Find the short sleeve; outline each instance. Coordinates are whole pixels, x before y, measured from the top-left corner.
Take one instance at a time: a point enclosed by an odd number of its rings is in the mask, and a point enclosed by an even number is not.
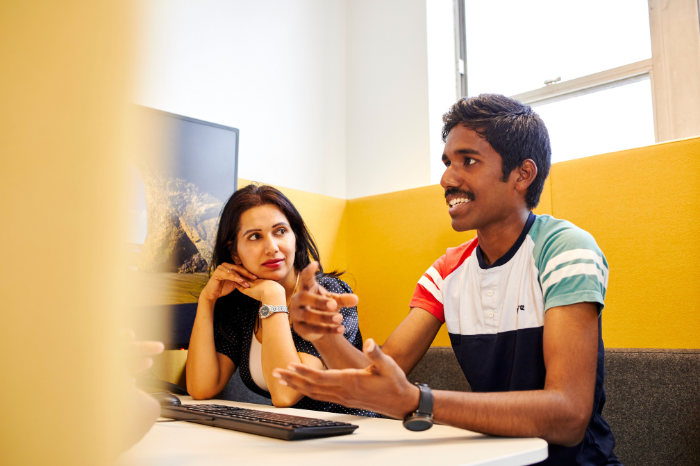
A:
[[[599,312],[603,310],[608,281],[609,271],[608,264],[605,257],[592,236],[588,233],[567,222],[563,222],[550,230],[541,243],[542,245],[536,259],[544,299],[545,311],[553,307],[564,306],[584,302],[592,302],[597,303]]]
[[[233,302],[229,295],[218,300],[215,305],[214,314],[214,339],[216,352],[226,355],[233,362],[235,367],[239,367],[242,342],[240,332],[241,324],[236,317],[240,317],[241,312],[233,312],[232,306]]]
[[[362,349],[362,339],[359,327],[359,322],[357,312],[357,307],[350,307],[339,310],[343,317],[342,325],[345,327],[344,337],[358,349]],[[318,278],[318,283],[331,293],[341,294],[352,293],[352,289],[342,280],[328,276]],[[320,355],[312,343],[305,340],[293,331],[292,334],[297,351],[309,354],[321,359]]]
[[[442,256],[422,275],[417,284],[412,298],[408,307],[414,308],[414,307],[423,309],[434,315],[437,319],[444,323],[445,322],[443,300],[443,290],[442,292],[443,283],[444,267],[446,256]]]

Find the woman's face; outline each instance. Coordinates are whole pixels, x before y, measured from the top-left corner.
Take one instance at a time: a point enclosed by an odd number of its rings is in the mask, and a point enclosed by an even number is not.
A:
[[[286,217],[275,205],[262,205],[248,210],[241,215],[240,224],[237,240],[237,252],[234,256],[234,260],[237,264],[241,264],[249,271],[258,277],[278,281],[282,280],[290,273],[294,273],[294,261],[296,249],[296,239]]]

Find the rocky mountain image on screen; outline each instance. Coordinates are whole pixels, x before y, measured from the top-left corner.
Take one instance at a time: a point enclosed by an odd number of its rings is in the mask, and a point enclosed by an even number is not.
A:
[[[192,182],[166,175],[161,171],[150,166],[143,161],[134,161],[144,183],[147,218],[147,231],[137,269],[144,272],[169,272],[190,273],[207,272],[211,261],[220,212],[223,205],[222,201],[203,191]]]

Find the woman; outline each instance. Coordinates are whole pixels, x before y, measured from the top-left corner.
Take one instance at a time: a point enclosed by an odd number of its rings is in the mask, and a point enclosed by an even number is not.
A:
[[[255,393],[270,398],[275,406],[299,408],[369,416],[378,416],[372,412],[345,408],[339,405],[312,400],[281,384],[271,375],[274,368],[285,368],[292,362],[302,363],[321,370],[324,366],[313,344],[298,336],[290,326],[287,307],[298,286],[301,271],[313,260],[320,261],[317,248],[298,211],[280,191],[269,186],[249,185],[234,193],[224,207],[218,229],[213,258],[215,270],[200,295],[189,348],[186,370],[188,392],[196,399],[208,399],[222,391],[237,367],[245,385]],[[362,350],[362,338],[359,330],[356,308],[344,308],[340,311],[345,329],[344,336],[358,349]],[[336,273],[324,274],[321,270],[317,278],[320,285],[334,293],[352,293],[350,287],[338,278]]]

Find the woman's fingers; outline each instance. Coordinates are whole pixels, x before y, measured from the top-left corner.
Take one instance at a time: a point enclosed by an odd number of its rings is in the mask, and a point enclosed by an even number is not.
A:
[[[222,263],[219,267],[219,269],[223,269],[227,274],[235,273],[252,281],[256,280],[258,277],[251,273],[244,267],[239,265],[227,263]]]
[[[249,289],[250,285],[246,279],[240,275],[238,271],[236,270],[229,264],[224,263],[217,268],[215,274],[219,279],[231,281],[239,284]],[[248,272],[246,271],[249,275],[254,276]]]

